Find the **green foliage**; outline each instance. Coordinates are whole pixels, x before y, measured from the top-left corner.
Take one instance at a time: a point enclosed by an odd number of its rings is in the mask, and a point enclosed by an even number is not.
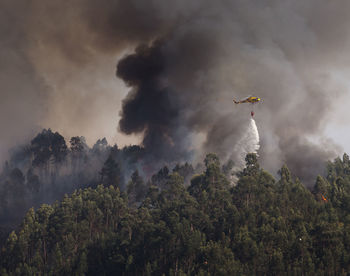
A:
[[[127,192],[129,200],[129,205],[133,205],[139,203],[143,200],[146,193],[147,187],[144,182],[141,176],[139,174],[137,169],[132,175],[130,180],[127,186]]]
[[[118,187],[121,183],[121,179],[122,177],[119,165],[114,159],[112,155],[113,154],[110,154],[103,166],[100,173],[101,177],[101,182],[107,187],[111,185],[114,186]]]
[[[240,173],[238,182],[232,185],[226,177],[227,171],[222,171],[218,157],[214,153],[205,157],[205,171],[193,176],[189,187],[185,187],[183,172],[190,168],[178,166],[170,173],[166,166],[158,172],[146,186],[138,171],[133,172],[127,188],[127,195],[120,192],[118,185],[101,185],[94,189],[90,188],[76,191],[70,196],[65,196],[61,202],[50,205],[43,205],[37,210],[29,209],[18,230],[10,234],[0,253],[0,275],[345,275],[350,269],[350,181],[349,160],[348,155],[327,164],[327,177],[317,176],[312,192],[295,179],[285,164],[280,171],[280,178],[276,181],[272,175],[260,168],[256,155],[249,154],[246,159],[246,168]],[[24,178],[18,171],[10,172],[12,179],[21,187]],[[105,167],[115,168],[116,161],[112,157]]]
[[[190,179],[194,173],[194,169],[191,164],[190,164],[186,162],[185,164],[181,165],[178,164],[174,167],[173,172],[177,172],[178,174],[184,178],[185,182],[185,184],[188,184],[190,180]]]

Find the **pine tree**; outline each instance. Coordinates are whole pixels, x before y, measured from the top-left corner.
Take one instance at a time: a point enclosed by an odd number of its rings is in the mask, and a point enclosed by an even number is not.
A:
[[[121,177],[121,173],[119,165],[114,159],[111,154],[109,155],[102,168],[100,173],[101,177],[101,183],[103,183],[103,185],[107,187],[111,185],[117,187],[121,185],[121,181],[122,181]]]

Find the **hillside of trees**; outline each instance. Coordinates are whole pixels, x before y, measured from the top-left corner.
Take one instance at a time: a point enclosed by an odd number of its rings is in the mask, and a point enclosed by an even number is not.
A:
[[[10,233],[3,245],[0,255],[0,275],[346,275],[350,268],[350,162],[348,154],[326,164],[327,175],[318,176],[312,189],[307,188],[284,166],[279,170],[279,180],[260,167],[255,154],[247,154],[245,167],[238,175],[237,185],[231,185],[228,179],[227,164],[222,166],[216,154],[208,154],[204,161],[203,170],[196,175],[190,164],[178,165],[171,170],[166,166],[146,181],[136,168],[127,181],[122,180],[120,157],[123,150],[116,149],[109,151],[93,185],[72,187],[75,191],[52,204],[44,204],[35,210],[30,208],[17,230]],[[39,178],[28,173],[24,181],[22,176],[17,178],[13,168],[9,175],[19,182],[8,182],[7,186],[21,183],[31,190],[30,179]],[[58,163],[62,158],[62,150],[52,150],[52,155]],[[44,168],[42,174],[47,169],[44,161],[38,161]],[[37,164],[32,157],[30,166]],[[2,210],[11,210],[9,204]],[[71,145],[70,155],[75,156]],[[21,202],[13,194],[13,200]],[[37,184],[40,192],[42,185]]]
[[[90,148],[86,143],[84,137],[73,137],[67,142],[59,133],[44,129],[27,144],[12,150],[8,161],[6,161],[0,174],[0,247],[10,231],[19,225],[28,209],[32,207],[38,208],[42,204],[52,204],[57,200],[61,200],[65,194],[70,194],[77,189],[91,187],[96,188],[99,183],[107,186],[111,184],[116,185],[124,191],[127,180],[143,161],[144,151],[140,146],[129,146],[119,149],[116,145],[110,146],[105,138],[99,140]]]

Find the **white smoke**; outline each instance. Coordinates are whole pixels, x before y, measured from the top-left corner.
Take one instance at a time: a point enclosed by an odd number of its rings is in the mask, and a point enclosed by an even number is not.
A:
[[[237,180],[236,173],[241,170],[245,167],[245,158],[248,153],[254,153],[258,154],[258,151],[260,147],[259,140],[259,133],[254,119],[251,118],[243,134],[234,147],[233,152],[233,156],[235,156],[234,160],[235,164],[234,168],[232,170],[232,176],[231,181],[235,184]]]

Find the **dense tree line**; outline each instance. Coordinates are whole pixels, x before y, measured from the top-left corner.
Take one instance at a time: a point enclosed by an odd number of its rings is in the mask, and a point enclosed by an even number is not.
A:
[[[137,170],[132,175],[124,192],[120,189],[114,175],[106,168],[109,180],[94,188],[80,189],[52,205],[43,205],[36,211],[29,209],[19,229],[11,233],[1,251],[1,275],[346,275],[350,268],[350,163],[348,155],[327,164],[327,176],[317,176],[313,189],[309,190],[284,166],[280,169],[278,180],[259,166],[256,155],[248,154],[246,158],[246,167],[238,175],[238,182],[232,187],[225,174],[227,166],[221,166],[217,155],[210,154],[204,159],[205,168],[202,173],[193,175],[189,187],[184,180],[192,170],[189,165],[177,166],[171,171],[165,166],[146,183]],[[107,168],[116,168],[116,164],[109,160]]]
[[[144,154],[143,149],[138,146],[129,146],[119,149],[116,145],[110,146],[105,138],[99,140],[90,148],[86,143],[84,137],[73,137],[67,142],[59,133],[44,129],[27,144],[12,150],[9,160],[6,161],[0,174],[0,247],[11,229],[18,225],[29,208],[34,206],[36,208],[45,203],[52,203],[56,200],[61,200],[66,193],[70,194],[75,190],[80,188],[95,187],[101,183],[107,186],[116,185],[125,190],[126,181],[137,167]]]

